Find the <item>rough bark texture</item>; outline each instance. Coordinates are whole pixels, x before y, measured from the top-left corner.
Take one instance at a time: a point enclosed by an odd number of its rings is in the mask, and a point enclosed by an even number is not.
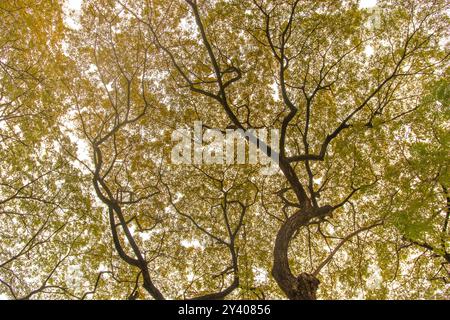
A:
[[[312,209],[299,211],[284,222],[279,231],[276,238],[274,250],[274,262],[272,272],[274,278],[287,297],[292,300],[315,300],[317,290],[319,286],[320,282],[314,275],[303,273],[297,276],[294,276],[289,266],[288,254],[289,244],[295,232],[300,228],[307,225],[311,219],[318,217],[324,217],[332,213],[333,207],[329,206],[325,206],[316,210]]]
[[[316,277],[310,274],[306,273],[302,273],[297,277],[297,281],[295,291],[293,292],[293,296],[289,297],[290,299],[295,300],[315,300],[317,299],[316,295],[320,282]]]

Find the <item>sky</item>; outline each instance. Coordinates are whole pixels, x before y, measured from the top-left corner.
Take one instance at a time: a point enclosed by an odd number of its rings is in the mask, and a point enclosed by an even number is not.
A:
[[[83,0],[67,0],[66,2],[68,6],[69,9],[76,10],[80,10],[81,6],[81,4]]]
[[[361,0],[360,3],[360,8],[368,8],[376,6],[377,2],[377,0]]]

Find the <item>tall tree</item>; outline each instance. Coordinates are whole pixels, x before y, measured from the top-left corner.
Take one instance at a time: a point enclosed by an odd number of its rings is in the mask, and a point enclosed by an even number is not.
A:
[[[1,22],[7,32],[0,35],[0,216],[0,293],[11,298],[130,299],[262,299],[420,298],[447,299],[450,267],[448,152],[449,148],[448,7],[447,1],[380,1],[371,10],[361,8],[359,1],[280,1],[248,0],[230,1],[84,0],[75,25],[65,25],[69,16],[63,1],[19,2],[0,4]],[[212,128],[219,137],[231,130],[279,130],[279,139],[247,136],[239,138],[249,152],[256,145],[262,164],[217,161],[213,164],[195,162],[195,158],[224,154],[226,147],[209,145],[197,150],[198,138],[193,125],[201,120],[200,133],[207,134]],[[191,147],[193,163],[178,164],[172,161],[174,132],[182,133]],[[280,156],[275,174],[263,175],[269,157]]]

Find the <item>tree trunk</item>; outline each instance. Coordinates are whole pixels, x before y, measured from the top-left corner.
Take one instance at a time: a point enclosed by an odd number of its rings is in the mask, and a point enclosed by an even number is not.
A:
[[[276,239],[274,249],[274,261],[272,271],[272,275],[282,290],[290,300],[316,300],[316,295],[320,282],[315,276],[307,273],[302,273],[296,277],[293,274],[289,266],[288,251],[290,242],[295,232],[300,228],[307,225],[312,218],[319,217],[323,217],[329,215],[333,211],[333,207],[329,206],[325,206],[316,210],[310,209],[299,211],[285,221],[279,230]]]

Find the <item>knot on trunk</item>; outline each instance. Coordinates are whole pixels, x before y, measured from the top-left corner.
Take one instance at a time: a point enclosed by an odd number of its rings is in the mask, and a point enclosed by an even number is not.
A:
[[[293,295],[295,300],[316,300],[316,293],[318,289],[320,282],[315,276],[307,273],[301,273],[297,278],[296,288]]]

